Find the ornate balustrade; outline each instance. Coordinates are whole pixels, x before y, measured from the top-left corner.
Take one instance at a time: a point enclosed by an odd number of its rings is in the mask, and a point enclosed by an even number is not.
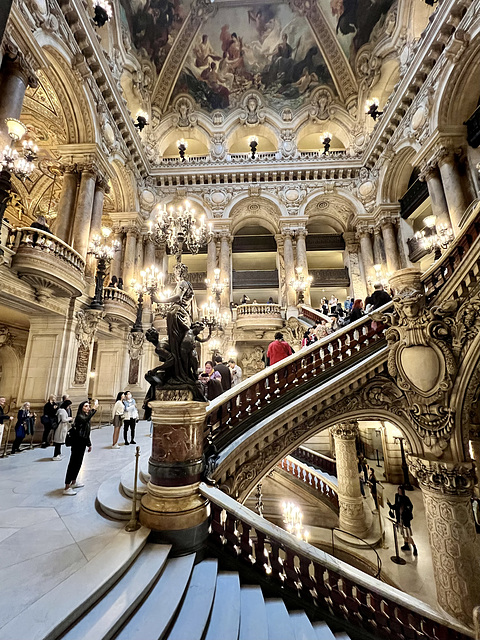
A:
[[[125,291],[114,287],[105,287],[103,293],[105,316],[107,322],[116,322],[119,324],[129,325],[134,323],[136,317],[137,303],[135,299]]]
[[[50,233],[29,227],[12,229],[8,241],[8,245],[15,254],[12,259],[12,266],[17,272],[20,277],[30,283],[36,291],[39,300],[49,297],[53,293],[58,296],[63,297],[79,296],[83,293],[85,285],[83,277],[85,266],[85,262],[81,255],[60,239]]]
[[[225,161],[235,164],[247,164],[280,162],[287,163],[307,161],[324,162],[330,162],[335,160],[350,161],[350,162],[357,161],[361,158],[361,154],[348,154],[344,151],[331,151],[327,156],[320,151],[299,151],[295,157],[284,158],[278,151],[266,152],[258,152],[252,160],[251,152],[227,154],[226,158],[219,159],[213,158],[209,155],[188,156],[185,162],[179,157],[162,158],[157,166],[189,166],[225,164]]]
[[[330,318],[326,315],[315,309],[307,305],[303,304],[299,304],[298,307],[300,314],[304,317],[312,321],[316,324],[318,324],[323,321],[330,323]]]
[[[333,484],[329,483],[326,479],[291,456],[287,456],[278,463],[279,467],[314,490],[338,512],[339,508],[338,494],[337,489]]]
[[[270,316],[281,317],[281,309],[280,305],[276,304],[260,303],[253,303],[251,304],[245,304],[237,306],[237,317],[242,316],[260,315],[265,316]]]
[[[329,286],[348,287],[350,283],[348,268],[333,269],[315,269],[309,270],[309,275],[313,278],[311,286],[314,287]]]
[[[237,306],[236,311],[236,328],[265,329],[278,329],[283,327],[282,310],[278,304],[254,303],[252,304],[245,304]]]
[[[445,617],[425,603],[386,584],[302,541],[259,516],[219,490],[201,483],[200,492],[211,501],[211,541],[224,552],[259,573],[260,579],[291,593],[305,607],[310,606],[319,610],[325,616],[332,616],[344,622],[347,631],[360,631],[371,634],[372,639],[385,638],[389,640],[465,640],[476,637],[470,630]]]
[[[337,475],[337,468],[335,460],[305,447],[299,447],[292,452],[292,456],[302,461],[312,465],[330,475],[335,476]]]

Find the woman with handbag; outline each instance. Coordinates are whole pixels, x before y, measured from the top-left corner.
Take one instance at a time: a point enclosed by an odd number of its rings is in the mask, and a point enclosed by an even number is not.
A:
[[[77,481],[77,477],[82,465],[84,455],[86,448],[90,452],[92,447],[90,437],[91,426],[90,421],[96,411],[99,402],[95,400],[91,408],[89,401],[85,401],[80,404],[77,413],[73,426],[68,435],[71,435],[71,454],[66,474],[65,482],[64,495],[77,495],[74,489],[84,487],[83,483]]]
[[[402,551],[410,551],[410,544],[412,545],[413,555],[417,557],[418,553],[417,548],[413,539],[411,524],[413,517],[413,505],[409,497],[405,494],[405,490],[403,486],[399,486],[395,497],[395,501],[393,505],[388,501],[387,502],[390,510],[388,515],[394,516],[397,523],[401,528],[401,533],[404,539],[404,544],[401,548]]]
[[[18,413],[17,420],[15,427],[15,434],[16,436],[12,446],[11,454],[14,454],[20,451],[20,445],[27,434],[33,435],[34,426],[36,414],[30,412],[30,403],[25,401]]]
[[[46,448],[49,444],[49,438],[51,431],[55,429],[57,425],[57,420],[56,413],[58,408],[58,404],[56,402],[56,398],[54,395],[50,395],[47,402],[44,406],[43,414],[41,417],[41,422],[44,427],[44,431],[43,433],[41,447]]]
[[[135,435],[135,426],[139,416],[135,400],[132,396],[131,392],[127,391],[125,394],[125,398],[123,402],[124,406],[124,441],[125,445],[136,444],[134,439]],[[131,437],[130,443],[128,441],[128,430],[130,427]]]
[[[65,444],[65,438],[71,426],[73,418],[69,416],[69,408],[72,403],[68,398],[67,400],[63,401],[57,411],[57,422],[58,424],[55,430],[53,441],[55,446],[54,452],[53,461],[58,461],[62,460],[61,451],[62,444]]]
[[[119,437],[120,429],[122,425],[125,411],[124,402],[125,396],[124,392],[119,392],[117,395],[115,404],[113,410],[113,414],[112,416],[114,429],[113,436],[113,440],[112,449],[119,449],[118,441]]]

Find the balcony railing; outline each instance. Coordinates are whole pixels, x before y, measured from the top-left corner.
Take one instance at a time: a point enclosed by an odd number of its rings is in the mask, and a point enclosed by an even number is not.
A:
[[[127,293],[123,290],[113,287],[105,287],[103,290],[104,303],[113,302],[121,303],[126,305],[135,311],[137,304],[134,298]]]
[[[405,219],[409,217],[429,196],[428,188],[426,182],[418,179],[408,188],[403,197],[399,199],[400,205],[401,217]]]
[[[218,489],[210,487],[202,483],[200,487],[201,493],[211,501],[211,541],[224,553],[257,573],[262,583],[269,584],[291,594],[304,608],[311,607],[323,614],[344,622],[347,632],[362,630],[372,638],[390,640],[467,640],[475,637],[473,632],[438,612],[427,604],[366,574],[361,571],[297,538],[248,509]]]
[[[330,323],[332,318],[311,307],[307,305],[303,304],[299,304],[298,307],[301,316],[315,323],[315,324],[319,324],[323,321]]]
[[[275,288],[279,286],[278,274],[278,270],[260,271],[242,271],[234,270],[232,276],[233,280],[232,284],[234,289],[248,289],[271,288]]]
[[[337,488],[314,470],[309,468],[291,456],[287,456],[278,463],[279,467],[306,485],[318,494],[323,499],[329,503],[338,514],[339,502]]]
[[[331,151],[327,156],[320,151],[299,151],[295,157],[287,158],[283,158],[279,151],[263,152],[256,153],[255,158],[252,159],[250,152],[227,154],[225,158],[221,159],[212,158],[211,154],[194,156],[189,156],[184,163],[179,157],[162,158],[157,166],[171,166],[175,167],[184,166],[191,166],[232,163],[233,164],[262,164],[274,162],[291,163],[318,161],[323,163],[337,160],[346,161],[359,161],[361,154],[350,154],[343,150]]]
[[[281,317],[281,306],[277,304],[257,303],[252,304],[245,304],[237,306],[237,318],[245,316],[258,316]]]
[[[30,227],[12,229],[8,243],[12,248],[16,254],[24,248],[35,249],[51,256],[57,258],[83,274],[85,267],[85,262],[81,256],[74,249],[57,237],[50,233]]]
[[[299,447],[291,454],[296,458],[311,465],[332,476],[337,476],[337,469],[335,460],[305,447]]]
[[[312,286],[314,287],[329,286],[348,287],[350,284],[349,272],[347,267],[343,268],[333,269],[315,269],[309,270],[309,275],[313,277]]]

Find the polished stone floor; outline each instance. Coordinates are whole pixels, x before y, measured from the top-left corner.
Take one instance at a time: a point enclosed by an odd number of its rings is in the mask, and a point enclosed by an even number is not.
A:
[[[17,615],[27,606],[51,590],[104,549],[123,529],[126,523],[113,521],[97,512],[95,500],[99,485],[113,475],[118,475],[134,458],[135,446],[122,446],[116,450],[111,449],[112,427],[108,426],[92,431],[93,451],[86,454],[79,480],[86,484],[75,496],[63,496],[63,483],[70,450],[64,450],[65,458],[59,462],[52,461],[53,447],[46,449],[34,448],[0,460],[0,628]],[[389,560],[394,551],[391,524],[386,529],[386,549],[377,550],[383,561],[383,570],[395,585],[436,607],[432,563],[420,491],[416,489],[408,494],[414,505],[414,533],[419,553],[416,558],[410,553],[399,552],[408,561],[405,566],[395,565]],[[139,422],[136,439],[143,452],[150,450],[149,423]],[[393,501],[396,487],[385,484],[385,495]],[[368,497],[366,503],[373,510],[373,501]],[[370,558],[374,552],[365,552],[366,557]],[[388,510],[382,510],[383,517],[388,514]]]
[[[0,628],[17,615],[27,606],[51,590],[104,549],[125,526],[125,522],[114,522],[96,511],[96,493],[101,483],[113,474],[119,474],[123,468],[134,460],[135,446],[122,446],[114,451],[111,447],[113,426],[92,430],[92,453],[86,453],[79,480],[85,484],[74,497],[63,495],[64,481],[70,450],[64,448],[64,458],[60,461],[52,461],[53,447],[28,449],[0,461]],[[137,428],[136,441],[142,450],[150,449],[149,423],[140,421]]]

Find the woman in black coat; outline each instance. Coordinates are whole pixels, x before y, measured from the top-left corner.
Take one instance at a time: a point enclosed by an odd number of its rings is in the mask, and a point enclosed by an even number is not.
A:
[[[30,412],[30,403],[25,401],[18,413],[17,422],[15,428],[15,434],[16,436],[12,446],[11,454],[14,454],[20,451],[20,446],[26,435],[33,435],[34,431],[35,414]]]
[[[88,452],[90,452],[92,447],[90,437],[91,426],[90,421],[96,411],[99,402],[96,400],[91,408],[89,401],[85,401],[80,404],[77,413],[72,429],[71,448],[71,454],[66,474],[65,483],[64,495],[77,495],[74,489],[84,487],[83,483],[77,482],[77,477],[82,465],[85,451],[88,447]]]

